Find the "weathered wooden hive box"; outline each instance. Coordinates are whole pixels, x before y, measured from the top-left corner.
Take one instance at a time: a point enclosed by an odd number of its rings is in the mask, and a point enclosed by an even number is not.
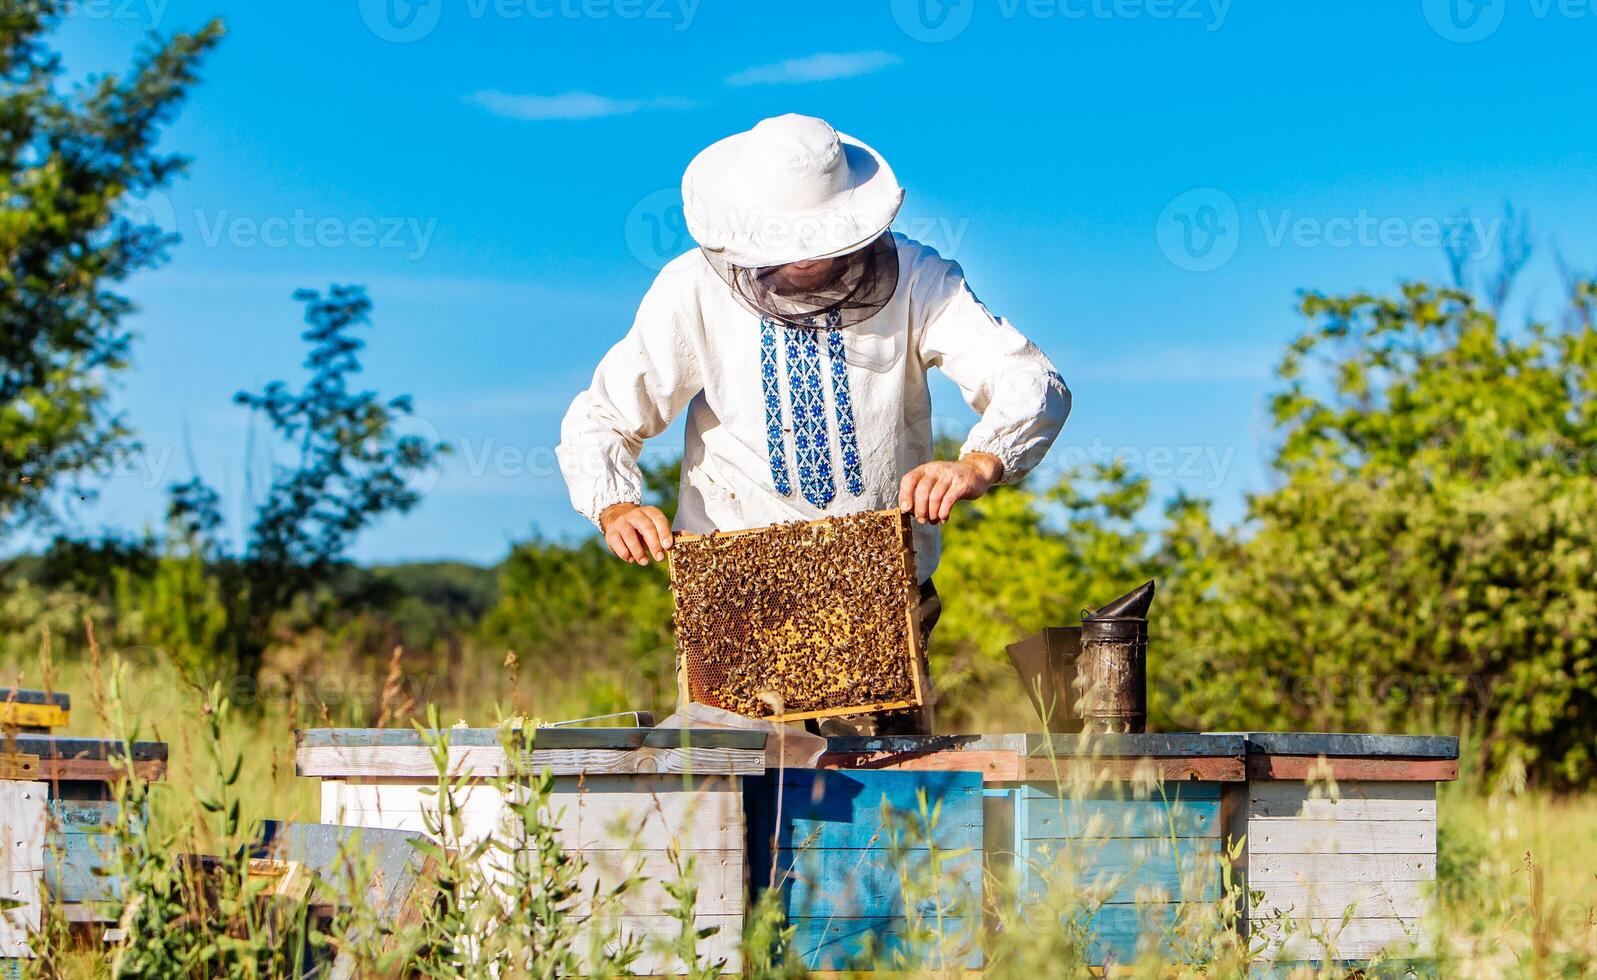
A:
[[[1184,901],[1214,901],[1221,893],[1222,793],[1226,783],[1240,784],[1245,777],[1245,741],[1241,735],[1006,735],[831,739],[822,764],[922,771],[963,770],[983,780],[983,845],[990,904],[1017,903],[1026,911],[1049,905],[1050,896],[1071,895],[1071,925],[1092,936],[1087,958],[1094,965],[1132,961],[1142,944],[1157,944]]]
[[[40,928],[44,900],[58,904],[67,922],[84,928],[115,921],[122,885],[114,873],[116,840],[114,830],[119,815],[115,784],[131,771],[146,780],[164,779],[168,747],[163,743],[51,736],[34,731],[8,736],[0,750],[0,842],[0,895],[9,905],[0,914],[0,960],[32,958],[26,936]],[[27,715],[44,729],[66,722],[64,697],[56,696],[30,706],[60,708],[60,713]]]
[[[1097,966],[1129,963],[1146,950],[1181,956],[1170,927],[1192,902],[1214,905],[1226,889],[1224,853],[1237,846],[1232,894],[1243,895],[1240,926],[1263,968],[1427,954],[1420,924],[1428,909],[1435,871],[1436,783],[1457,777],[1456,738],[1279,733],[954,736],[832,739],[821,766],[918,773],[965,772],[984,780],[983,847],[990,903],[1017,902],[1023,908],[1046,908],[1050,890],[1067,889],[1070,912],[1090,938],[1089,961]]]
[[[751,883],[755,895],[772,888],[780,891],[780,906],[794,930],[789,947],[808,970],[845,970],[865,962],[940,970],[982,967],[983,877],[983,778],[976,772],[833,770],[797,769],[773,772],[748,782],[745,803],[748,816]]]
[[[1423,922],[1431,908],[1437,853],[1437,783],[1458,778],[1458,741],[1450,737],[1296,733],[1248,733],[1248,781],[1228,809],[1228,834],[1245,842],[1237,870],[1246,896],[1245,924],[1250,943],[1263,960],[1280,964],[1366,961],[1376,956],[1425,958],[1432,950]]]
[[[462,846],[505,832],[507,797],[490,779],[546,771],[555,778],[550,810],[565,848],[585,861],[588,885],[609,888],[635,872],[646,880],[622,895],[619,926],[625,934],[645,940],[647,954],[632,967],[640,974],[679,974],[683,966],[665,949],[681,927],[668,913],[674,902],[661,884],[677,878],[670,848],[693,861],[698,894],[694,920],[698,928],[717,930],[698,946],[705,959],[726,959],[729,972],[737,972],[746,897],[746,833],[743,778],[765,773],[764,733],[709,730],[552,728],[537,730],[531,752],[518,759],[508,758],[498,729],[454,729],[447,731],[450,775],[469,777],[465,791],[455,797],[463,811]],[[428,832],[436,828],[438,770],[427,742],[417,731],[324,729],[300,732],[297,761],[299,775],[321,778],[321,823]]]

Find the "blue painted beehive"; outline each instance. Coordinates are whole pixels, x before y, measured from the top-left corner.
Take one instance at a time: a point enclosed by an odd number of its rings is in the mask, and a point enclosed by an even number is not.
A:
[[[1024,736],[1015,780],[991,780],[986,784],[988,867],[1012,889],[997,900],[1019,903],[1022,922],[1037,922],[1038,914],[1058,915],[1063,921],[1047,927],[1075,930],[1081,938],[1087,962],[1095,966],[1133,962],[1140,952],[1157,950],[1165,958],[1181,959],[1180,923],[1211,908],[1222,892],[1223,786],[1244,779],[1244,742],[1236,735]]]
[[[748,824],[751,884],[756,895],[774,887],[780,890],[781,907],[795,931],[790,950],[810,969],[833,970],[865,965],[887,968],[979,968],[983,962],[981,947],[983,868],[982,776],[976,772],[786,770],[748,779],[744,798]]]
[[[1012,794],[1014,810],[1014,884],[1022,907],[1047,905],[1050,890],[1067,890],[1072,921],[1088,937],[1087,959],[1092,965],[1133,962],[1141,946],[1158,947],[1165,956],[1180,955],[1165,935],[1178,915],[1183,902],[1213,902],[1221,894],[1221,791],[1218,783],[1174,784],[1138,791],[1122,785],[1079,793],[1057,783],[1037,781],[989,791],[989,795]]]

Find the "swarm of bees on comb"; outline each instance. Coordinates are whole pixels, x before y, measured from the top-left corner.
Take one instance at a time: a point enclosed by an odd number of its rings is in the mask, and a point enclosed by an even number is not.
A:
[[[891,510],[707,536],[680,535],[670,554],[680,675],[689,700],[750,716],[786,720],[919,706],[921,697],[918,602],[911,532],[907,516]]]

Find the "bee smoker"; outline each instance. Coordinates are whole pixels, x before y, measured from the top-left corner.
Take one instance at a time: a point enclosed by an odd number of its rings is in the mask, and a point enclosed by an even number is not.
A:
[[[1083,611],[1081,627],[1051,628],[1007,648],[1033,703],[1051,733],[1140,733],[1146,729],[1147,707],[1146,698],[1147,616],[1156,588],[1152,580],[1094,611]]]
[[[1083,611],[1077,672],[1082,694],[1081,706],[1082,731],[1092,733],[1124,734],[1145,732],[1147,719],[1146,676],[1148,629],[1147,617],[1156,585],[1151,581],[1093,612]]]

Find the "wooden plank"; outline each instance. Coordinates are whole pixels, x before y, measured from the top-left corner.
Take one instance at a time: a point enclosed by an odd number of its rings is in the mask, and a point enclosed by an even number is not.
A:
[[[1460,741],[1454,736],[1287,732],[1248,732],[1245,736],[1249,753],[1270,755],[1348,757],[1368,758],[1391,757],[1411,759],[1458,759]]]
[[[759,774],[765,772],[765,750],[729,748],[673,748],[538,750],[524,754],[515,766],[509,766],[501,746],[450,746],[448,774],[489,778],[507,774],[549,771],[552,775],[681,773],[686,774]],[[421,746],[304,746],[296,751],[297,774],[304,776],[335,777],[437,777],[437,766],[429,749]]]
[[[977,917],[923,923],[917,932],[902,919],[799,918],[792,922],[794,933],[789,945],[793,955],[811,971],[846,970],[854,966],[892,970],[923,966],[929,971],[945,971],[951,968],[980,969],[984,962],[979,938],[981,919]]]
[[[1316,820],[1293,818],[1254,818],[1249,821],[1247,845],[1251,855],[1278,854],[1415,854],[1434,853],[1436,848],[1436,826],[1433,820]]]
[[[1018,786],[985,784],[983,788],[983,849],[984,859],[990,879],[1005,885],[1012,881],[1015,863],[1017,807]],[[990,928],[998,924],[998,908],[989,908],[993,921],[989,922]]]
[[[1297,931],[1284,932],[1282,923],[1257,924],[1252,935],[1265,943],[1265,959],[1281,961],[1369,960],[1381,954],[1404,956],[1418,952],[1423,956],[1432,945],[1420,919],[1380,918],[1353,919],[1344,924],[1339,918],[1295,923]]]
[[[122,881],[112,874],[118,863],[118,842],[113,834],[97,832],[52,833],[47,840],[44,879],[45,888],[54,901],[77,904],[120,900],[122,892]]]
[[[1429,912],[1434,884],[1428,880],[1382,881],[1365,882],[1327,881],[1278,882],[1259,888],[1252,897],[1249,918],[1255,920],[1277,917],[1339,919],[1351,910],[1353,918],[1422,918]]]
[[[49,705],[70,711],[71,699],[68,693],[9,687],[0,687],[0,703],[20,705]]]
[[[939,752],[824,753],[815,765],[821,769],[867,770],[893,770],[923,772],[946,771],[978,771],[987,782],[1013,782],[1020,778],[1021,758],[1016,752],[994,751],[973,751]]]
[[[374,784],[326,779],[321,784],[323,822],[337,822],[326,818],[336,816],[339,807],[357,811],[374,811],[419,812],[423,809],[436,812],[439,800],[434,784],[412,783],[394,783]],[[485,812],[496,815],[504,810],[504,796],[497,787],[484,783],[472,783],[458,788],[451,793],[451,803],[463,813]]]
[[[1250,854],[1247,868],[1247,885],[1249,889],[1263,888],[1272,883],[1308,883],[1406,881],[1429,881],[1435,879],[1436,859],[1435,853],[1405,854]]]
[[[1247,753],[1246,736],[1229,733],[1129,733],[1131,734],[1044,735],[1034,734],[1025,736],[1025,754],[1036,757],[1057,758],[1077,757],[1088,758],[1178,758],[1241,757]]]
[[[1045,781],[1022,783],[1019,788],[1021,798],[1031,800],[1098,800],[1114,802],[1137,801],[1161,802],[1183,800],[1218,800],[1226,786],[1221,783],[1191,782],[1176,782],[1153,785],[1135,784],[1116,784],[1083,791],[1074,786]]]
[[[768,736],[766,732],[731,729],[689,728],[577,728],[545,727],[534,730],[533,747],[540,750],[603,749],[621,751],[642,748],[737,748],[763,751]],[[417,729],[303,729],[296,733],[297,748],[426,747],[426,738],[440,735],[432,731],[425,736]],[[503,748],[505,734],[498,728],[447,729],[446,734],[451,747]]]
[[[44,896],[42,884],[43,872],[39,869],[19,870],[0,870],[0,898],[4,898],[5,906],[0,911],[0,961],[31,959],[34,955],[29,943],[29,936],[41,929]]]
[[[947,850],[959,848],[979,849],[982,844],[982,780],[973,772],[940,772],[790,770],[743,780],[750,826],[763,836],[756,849],[769,849],[774,831],[776,848],[888,848],[896,838],[901,849],[934,845]],[[922,796],[928,811],[941,805],[935,825],[921,817]],[[777,786],[781,786],[781,811],[778,815]],[[884,806],[895,816],[889,822]]]
[[[0,752],[0,780],[14,781],[37,780],[44,778],[43,773],[42,761],[39,756],[23,753]]]
[[[631,876],[643,879],[621,897],[620,904],[627,915],[662,915],[677,907],[677,901],[666,892],[665,883],[677,881],[679,876],[669,852],[660,850],[634,852],[614,850],[591,850],[578,855],[586,864],[579,878],[583,892],[592,895],[596,887],[609,890]],[[682,854],[683,861],[692,860],[691,881],[699,888],[694,910],[701,915],[743,915],[746,909],[745,856],[743,849],[691,850]]]
[[[1024,809],[1024,818],[1018,830],[1022,839],[1177,837],[1220,837],[1220,803],[1219,799],[1132,800],[1064,799],[1029,799]]]
[[[1144,903],[1140,904],[1107,904],[1091,910],[1084,923],[1089,938],[1087,965],[1101,967],[1109,963],[1122,964],[1135,963],[1140,956],[1156,955],[1168,960],[1180,955],[1176,943],[1164,934],[1177,922],[1182,906],[1175,904]]]
[[[656,976],[682,975],[687,972],[673,948],[681,932],[682,924],[669,916],[627,915],[621,917],[601,916],[589,921],[609,949],[616,949],[620,938],[631,939],[643,944],[643,955],[629,968],[633,975]],[[741,935],[743,918],[739,915],[697,915],[692,923],[696,930],[714,929],[713,935],[697,940],[697,954],[701,962],[721,960],[727,963],[722,972],[735,974],[741,971]]]
[[[46,789],[37,783],[24,781],[0,781],[0,871],[42,872],[45,866],[44,846],[47,824]]]
[[[51,799],[48,803],[48,820],[52,830],[68,833],[74,833],[109,830],[116,826],[121,804],[111,800],[86,801]]]
[[[1459,765],[1456,759],[1382,757],[1378,758],[1360,758],[1260,755],[1247,756],[1247,779],[1252,780],[1292,780],[1301,782],[1312,780],[1418,781],[1425,782],[1449,781],[1458,778]]]
[[[9,901],[20,903],[0,914],[0,957],[19,959],[33,957],[27,937],[39,929],[42,919],[42,881],[44,866],[43,846],[46,828],[46,795],[41,784],[25,781],[0,781],[0,883],[10,895]]]
[[[1028,781],[1102,779],[1124,781],[1144,779],[1168,782],[1243,782],[1247,777],[1247,764],[1242,756],[1228,757],[1178,757],[1139,759],[1123,758],[1029,758],[1022,765],[1021,780]]]
[[[354,829],[313,824],[267,822],[264,843],[254,857],[291,863],[308,869],[338,893],[351,894],[363,888],[365,906],[371,916],[351,925],[345,939],[346,945],[374,944],[380,950],[393,950],[396,937],[417,926],[436,898],[438,873],[433,860],[420,847],[422,836],[383,831]],[[330,980],[349,980],[357,974],[354,959],[347,951],[339,953],[327,975]],[[377,936],[361,936],[361,929],[378,929]]]
[[[1329,798],[1324,787],[1304,783],[1278,782],[1251,783],[1248,787],[1249,814],[1254,817],[1296,817],[1316,819],[1397,820],[1436,820],[1436,785],[1428,782],[1385,782],[1349,781],[1337,785],[1337,798]]]
[[[165,761],[168,757],[167,745],[163,742],[135,742],[130,745],[116,739],[96,739],[25,733],[5,739],[6,750],[49,758],[90,760],[120,759],[128,756],[130,747],[133,761]]]
[[[52,704],[36,704],[0,702],[0,725],[17,727],[27,729],[48,729],[64,727],[70,723],[70,712],[58,705]]]
[[[983,862],[981,850],[944,855],[925,850],[897,854],[875,849],[807,849],[778,851],[776,855],[776,881],[782,892],[782,909],[789,918],[869,918],[902,919],[909,913],[933,920],[939,917],[980,917],[982,913]],[[762,868],[754,876],[763,883],[769,878]]]
[[[865,703],[843,707],[784,713],[762,716],[762,720],[778,723],[788,723],[800,721],[902,710],[921,707],[922,701],[915,699]],[[920,689],[919,670],[913,671],[916,689]],[[909,631],[912,636],[919,636],[919,628],[912,624]]]
[[[1024,755],[1031,736],[1016,734],[1002,734],[988,735],[965,734],[961,735],[924,735],[890,736],[868,735],[832,736],[827,738],[826,752],[845,755],[970,752],[996,752]]]
[[[684,791],[682,778],[670,776],[555,777],[551,816],[559,825],[563,843],[569,849],[664,848],[672,844],[719,850],[726,840],[742,840],[744,825],[741,787],[732,779],[720,777],[692,777],[691,791]],[[323,822],[428,833],[426,813],[438,813],[438,799],[422,792],[422,787],[387,784],[374,786],[338,782],[335,796],[327,781],[323,790]],[[503,806],[493,805],[492,787],[479,786],[487,802],[464,810],[462,840],[473,841],[505,833]]]
[[[1020,859],[1024,862],[1022,900],[1029,904],[1043,900],[1051,888],[1068,887],[1091,889],[1092,897],[1108,904],[1129,903],[1161,895],[1163,901],[1188,900],[1212,900],[1219,895],[1219,841],[1209,838],[1165,840],[1143,838],[1100,841],[1027,841],[1020,845]]]

